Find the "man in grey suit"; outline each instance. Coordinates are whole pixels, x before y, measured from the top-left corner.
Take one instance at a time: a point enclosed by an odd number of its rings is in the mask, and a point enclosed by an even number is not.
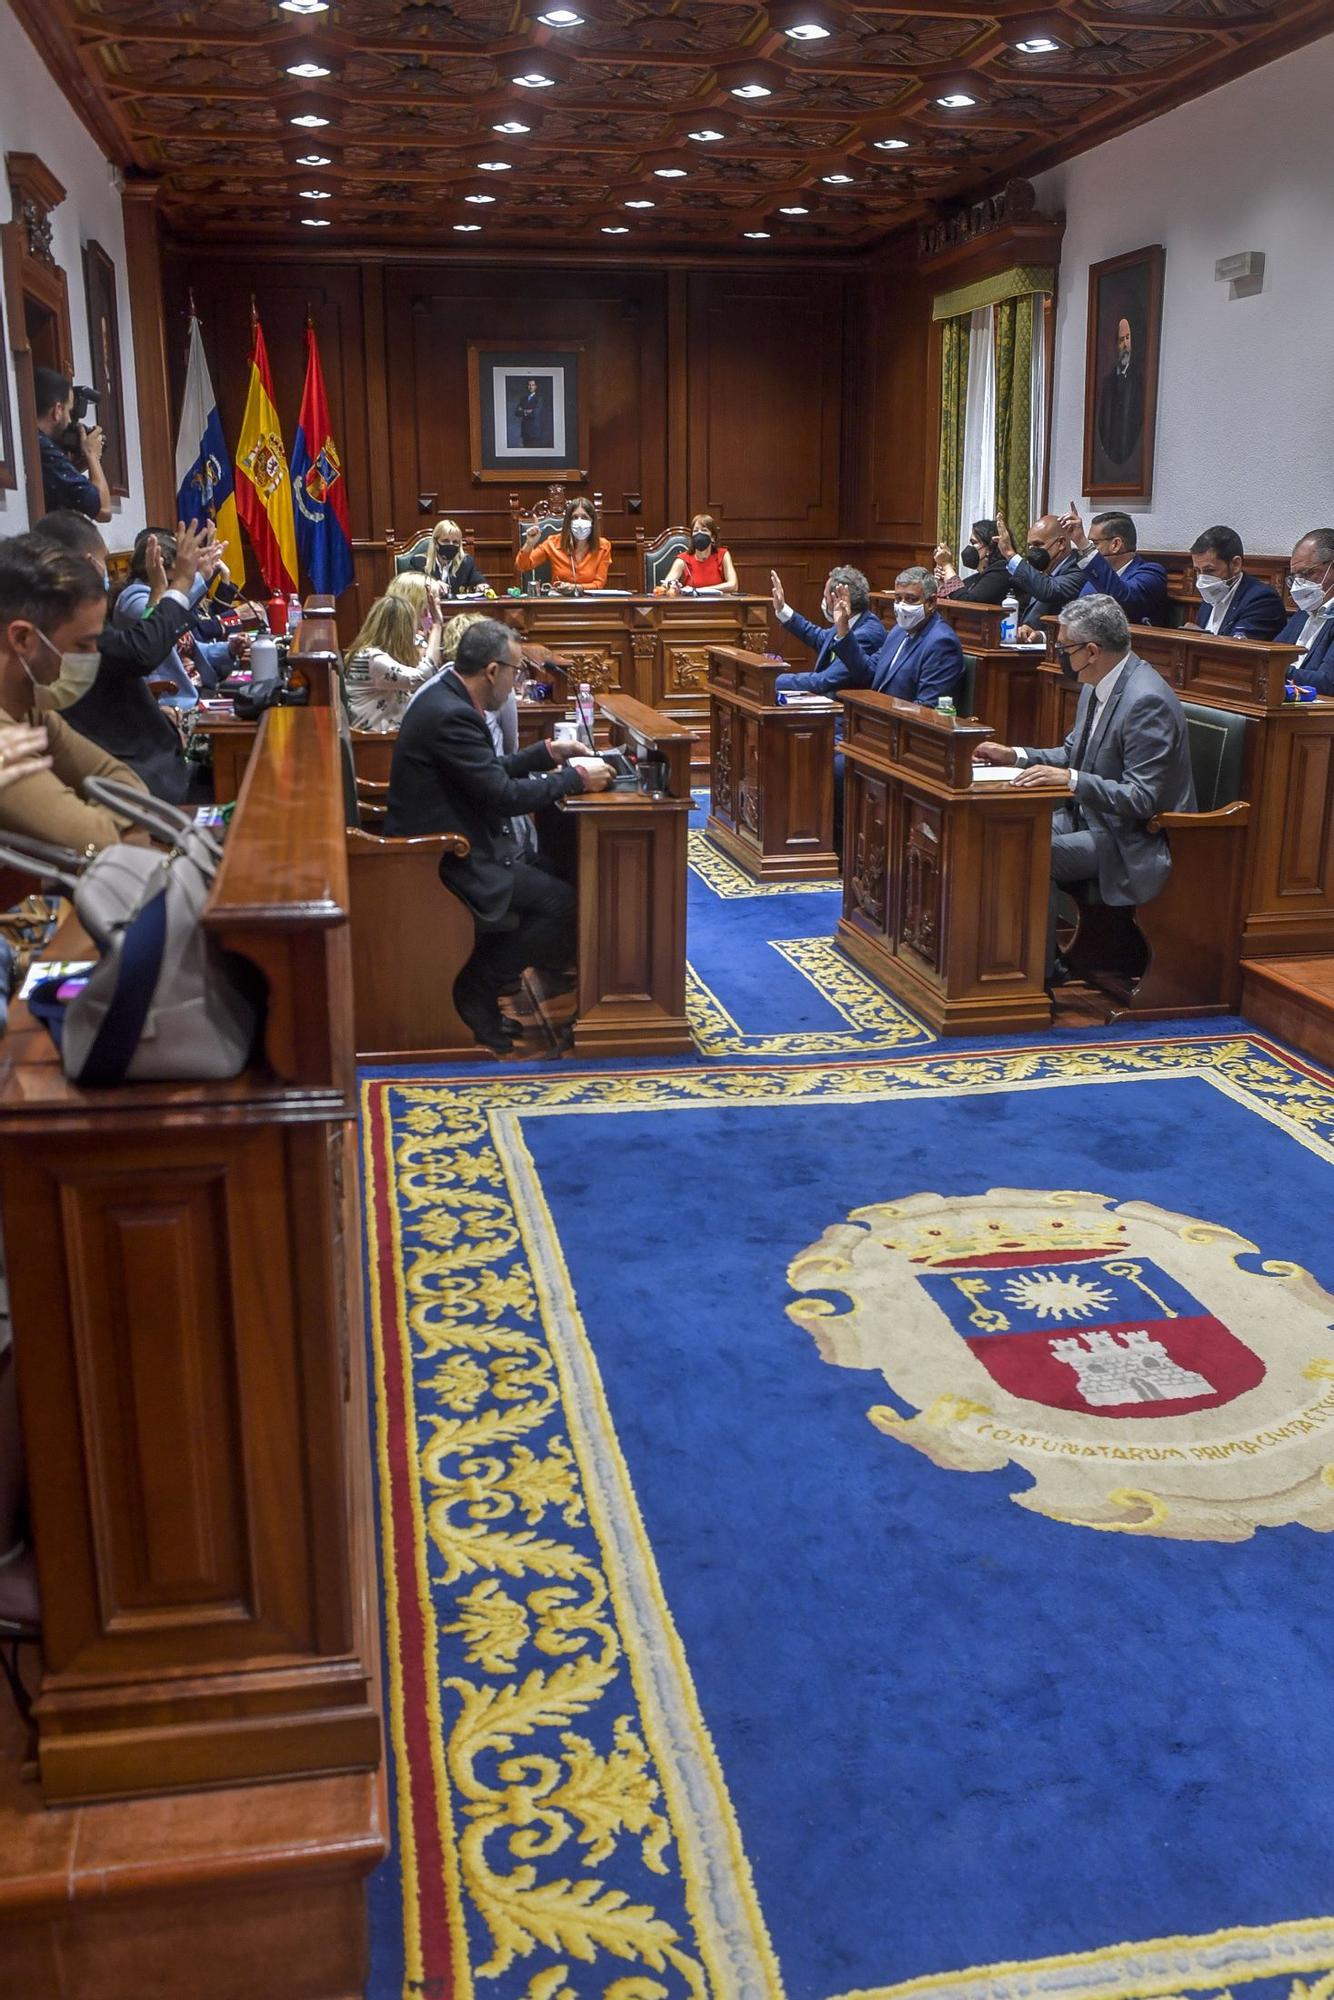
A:
[[[1026,766],[1014,783],[1022,787],[1057,789],[1072,796],[1054,815],[1052,847],[1053,917],[1048,963],[1054,965],[1054,889],[1094,881],[1103,903],[1138,906],[1158,896],[1170,874],[1171,860],[1167,837],[1148,825],[1159,812],[1196,810],[1185,717],[1178,698],[1155,669],[1131,651],[1129,625],[1122,607],[1109,595],[1093,594],[1073,600],[1061,613],[1056,647],[1063,671],[1082,684],[1074,724],[1064,744],[1054,749],[1025,749],[984,742],[975,755],[985,763]]]

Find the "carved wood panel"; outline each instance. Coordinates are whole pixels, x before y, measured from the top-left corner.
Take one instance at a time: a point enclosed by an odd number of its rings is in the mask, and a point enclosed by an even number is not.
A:
[[[939,970],[942,920],[944,814],[938,807],[905,792],[898,855],[900,883],[899,941],[933,970]]]
[[[887,870],[889,843],[889,807],[888,788],[882,781],[871,778],[847,766],[845,864],[848,871],[847,907],[860,923],[881,937],[887,936],[889,927],[889,904]]]

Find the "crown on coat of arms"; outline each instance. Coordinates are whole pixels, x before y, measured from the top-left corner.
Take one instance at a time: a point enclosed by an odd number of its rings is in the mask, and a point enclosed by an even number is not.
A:
[[[1095,1251],[1108,1255],[1123,1254],[1128,1247],[1124,1226],[1113,1217],[1081,1218],[1055,1214],[1033,1225],[1016,1227],[994,1218],[983,1217],[957,1228],[935,1223],[914,1222],[881,1237],[885,1247],[903,1253],[912,1263],[935,1267],[1003,1254],[1032,1253],[1036,1262],[1069,1251]]]

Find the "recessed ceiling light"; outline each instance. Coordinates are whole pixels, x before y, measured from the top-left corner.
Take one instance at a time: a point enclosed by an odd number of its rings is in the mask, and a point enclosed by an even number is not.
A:
[[[802,216],[810,213],[809,208],[802,204],[780,206],[779,213],[789,216]]]
[[[822,180],[825,184],[838,185],[852,184],[855,179],[852,175],[845,173],[832,173],[821,176]]]
[[[297,157],[297,164],[309,167],[322,167],[332,164],[332,156],[316,151],[311,151]]]
[[[831,31],[826,27],[814,22],[792,25],[784,31],[790,39],[801,42],[811,42],[829,38]]]
[[[1037,36],[1016,42],[1015,47],[1018,52],[1035,55],[1057,52],[1061,46],[1060,41],[1048,36]]]
[[[532,129],[529,125],[516,119],[509,119],[495,123],[491,129],[499,134],[509,136],[527,135]]]
[[[750,230],[742,233],[748,240],[768,240],[770,232],[762,230]]]
[[[662,167],[654,170],[655,177],[664,178],[679,178],[686,177],[687,170],[681,167]]]
[[[298,15],[314,15],[328,10],[329,0],[279,0],[280,9]]]
[[[327,77],[331,74],[329,67],[310,60],[286,66],[286,74],[303,79],[315,79]]]
[[[557,6],[541,13],[537,18],[543,25],[564,28],[584,24],[584,17],[571,8]]]
[[[978,102],[972,95],[962,92],[955,92],[940,96],[936,100],[937,105],[943,108],[954,109],[971,108]]]
[[[726,135],[718,129],[709,127],[704,127],[688,132],[689,139],[700,142],[711,142],[723,140]]]
[[[312,201],[323,201],[331,198],[330,192],[315,188],[300,190],[300,198]]]
[[[307,113],[292,117],[290,123],[294,126],[307,129],[313,129],[327,126],[330,122],[329,118],[313,113]]]
[[[480,231],[481,225],[477,223],[455,223],[452,228],[458,233],[476,233]]]
[[[491,194],[477,193],[471,193],[465,196],[465,201],[470,204],[477,205],[493,204],[497,198]]]
[[[329,219],[320,217],[301,217],[302,226],[315,227],[324,227],[331,226]]]
[[[490,172],[503,172],[512,170],[512,163],[504,160],[482,160],[477,163],[479,170]]]
[[[630,209],[641,210],[653,209],[656,205],[652,200],[645,198],[627,199],[623,205]]]
[[[891,137],[875,141],[874,145],[877,150],[894,151],[906,149],[911,142],[901,137]]]
[[[516,76],[513,80],[518,86],[531,89],[538,89],[553,86],[555,79],[540,72],[533,71]]]
[[[735,97],[745,100],[757,100],[767,97],[772,94],[771,88],[757,82],[753,82],[733,88],[731,94]]]
[[[629,233],[628,225],[603,225],[601,233],[615,235]]]

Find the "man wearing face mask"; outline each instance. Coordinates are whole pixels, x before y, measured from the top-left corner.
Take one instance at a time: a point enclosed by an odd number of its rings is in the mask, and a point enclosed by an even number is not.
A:
[[[969,542],[962,552],[962,564],[968,575],[961,580],[954,569],[950,547],[942,543],[934,552],[935,574],[941,598],[956,596],[959,600],[1000,605],[1009,593],[1010,584],[1005,560],[999,546],[997,520],[985,518],[973,522]]]
[[[865,678],[857,678],[861,670],[849,625],[846,592],[839,586],[832,591],[836,633],[834,649],[849,671],[849,684],[929,706],[957,692],[963,680],[964,662],[961,644],[951,625],[938,613],[936,583],[931,571],[914,565],[895,578],[895,626],[868,665]]]
[[[1221,525],[1206,529],[1191,546],[1196,586],[1202,601],[1195,620],[1200,629],[1217,636],[1273,641],[1286,622],[1286,612],[1276,591],[1260,579],[1245,573],[1243,543],[1235,530]]]
[[[58,680],[38,696],[43,713],[55,710],[73,728],[131,767],[153,795],[175,804],[208,803],[212,788],[207,776],[186,761],[180,728],[149,691],[148,680],[167,658],[188,625],[188,595],[198,568],[201,541],[197,528],[179,529],[175,562],[168,580],[158,552],[150,551],[146,570],[156,599],[147,614],[121,631],[107,625],[99,635],[96,653],[83,662],[67,657]],[[94,524],[69,509],[43,517],[33,531],[39,538],[89,563],[106,590],[108,556],[104,541]]]
[[[1061,614],[1056,652],[1063,672],[1079,681],[1081,689],[1073,725],[1063,745],[1053,749],[1020,748],[987,742],[976,747],[975,759],[988,764],[1028,766],[1014,782],[1024,788],[1055,789],[1070,796],[1053,817],[1051,913],[1047,962],[1054,978],[1062,974],[1055,955],[1055,889],[1093,881],[1105,904],[1138,906],[1158,896],[1168,879],[1172,862],[1166,836],[1149,825],[1159,812],[1196,810],[1185,716],[1177,696],[1154,668],[1131,651],[1129,623],[1122,607],[1104,593],[1074,599]]]
[[[1040,618],[1057,613],[1083,590],[1085,581],[1063,517],[1047,513],[1031,526],[1025,551],[1022,557],[1015,549],[1012,535],[1002,514],[997,515],[997,543],[1020,604],[1018,640],[1029,644],[1043,640]]]
[[[1093,515],[1087,531],[1074,501],[1064,519],[1084,580],[1081,594],[1108,594],[1121,604],[1131,624],[1168,626],[1173,623],[1164,566],[1137,554],[1137,531],[1130,515],[1115,510]]]
[[[29,534],[0,542],[0,724],[38,723],[38,691],[57,682],[66,659],[94,657],[106,614],[106,593],[91,564]],[[106,808],[84,801],[79,792],[87,777],[105,777],[143,788],[130,769],[71,728],[58,713],[44,718],[50,765],[0,794],[0,830],[31,835],[80,852],[94,852],[121,839],[125,824]]]
[[[575,959],[575,895],[568,885],[527,857],[515,821],[572,792],[605,790],[613,777],[610,766],[570,743],[543,743],[503,756],[497,754],[486,719],[504,708],[513,688],[522,652],[517,634],[494,619],[480,618],[461,635],[454,660],[408,707],[401,722],[392,762],[385,832],[392,837],[457,831],[470,842],[467,855],[441,857],[440,879],[471,910],[476,924],[476,947],[454,985],[454,1007],[480,1043],[499,1055],[508,1054],[518,1030],[499,1010],[499,994],[531,966],[559,976]]]
[[[863,572],[842,564],[829,571],[820,608],[826,623],[819,626],[800,615],[787,602],[778,572],[771,571],[771,592],[775,616],[794,636],[816,653],[815,665],[811,671],[782,673],[774,681],[777,692],[804,692],[831,697],[847,686],[868,687],[870,664],[888,637],[884,624],[870,608],[870,586]],[[834,648],[840,633],[835,620],[835,600],[845,604],[844,636],[851,632],[853,643],[840,654]]]
[[[1289,680],[1299,686],[1313,687],[1320,695],[1334,695],[1334,528],[1321,528],[1304,535],[1293,550],[1287,590],[1298,610],[1277,636],[1281,643],[1300,645],[1303,655],[1289,669]]]

